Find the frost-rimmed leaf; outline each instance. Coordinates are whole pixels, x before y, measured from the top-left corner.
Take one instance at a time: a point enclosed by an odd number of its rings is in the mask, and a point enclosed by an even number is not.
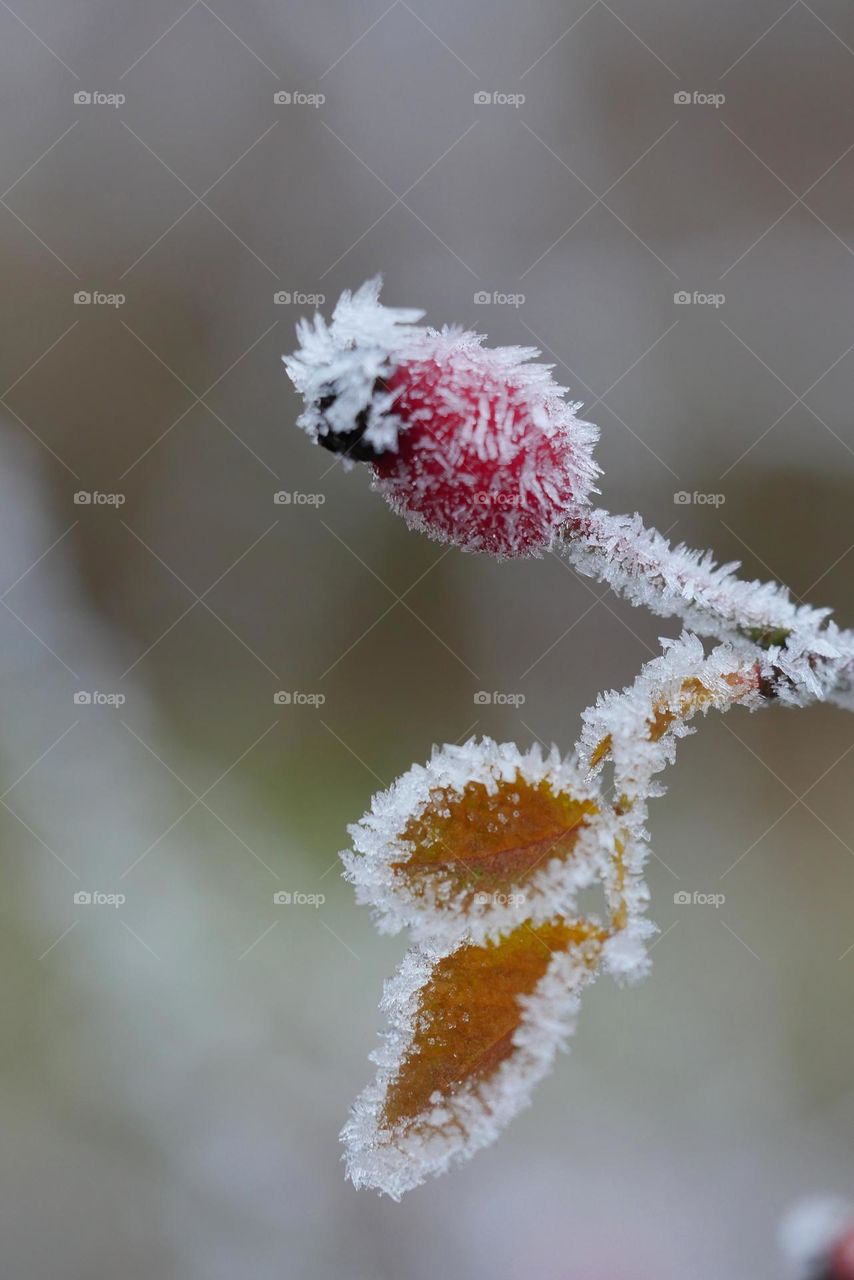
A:
[[[350,1120],[343,1130],[348,1174],[357,1187],[373,1187],[399,1200],[402,1194],[491,1143],[530,1099],[533,1088],[546,1073],[574,1027],[581,991],[595,976],[607,933],[593,921],[556,919],[536,926],[525,922],[503,938],[478,945],[466,941],[445,952],[418,947],[407,954],[395,978],[386,984],[381,1007],[389,1016],[389,1030],[373,1058],[378,1068],[376,1077],[356,1102]]]
[[[347,876],[356,887],[357,900],[374,908],[381,931],[394,932],[408,926],[415,940],[434,946],[449,946],[466,934],[477,943],[506,931],[526,918],[538,923],[557,914],[573,915],[578,892],[603,879],[615,854],[615,820],[596,787],[572,759],[563,759],[555,747],[546,754],[536,745],[523,754],[514,744],[499,744],[487,738],[436,749],[426,766],[414,765],[387,790],[374,796],[369,814],[349,828],[355,851],[342,854]]]

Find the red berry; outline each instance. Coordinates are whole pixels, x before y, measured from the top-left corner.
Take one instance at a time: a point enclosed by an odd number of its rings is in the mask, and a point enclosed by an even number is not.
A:
[[[574,407],[566,402],[549,378],[545,367],[523,363],[530,353],[483,348],[473,335],[435,335],[423,356],[410,357],[396,367],[386,383],[395,396],[393,411],[401,420],[397,451],[385,453],[373,464],[380,491],[411,526],[470,551],[484,551],[503,557],[539,554],[549,546],[556,531],[566,522],[569,504],[585,500],[596,471],[590,454],[595,430],[574,417]]]
[[[486,551],[502,557],[542,554],[577,504],[586,502],[598,469],[591,456],[598,430],[575,416],[579,405],[566,401],[564,389],[553,383],[548,366],[531,362],[540,353],[530,348],[485,348],[479,335],[452,329],[437,331],[416,325],[420,312],[386,308],[379,303],[379,279],[340,299],[329,326],[319,317],[299,325],[300,349],[284,362],[306,406],[298,421],[317,442],[343,457],[346,465],[360,460],[372,463],[377,487],[411,526],[470,551]]]

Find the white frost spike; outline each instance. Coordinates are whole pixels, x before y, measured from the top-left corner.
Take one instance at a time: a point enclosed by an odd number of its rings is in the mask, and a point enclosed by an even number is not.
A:
[[[417,1028],[418,995],[441,958],[454,952],[416,949],[407,954],[395,978],[386,984],[381,1007],[389,1016],[389,1028],[380,1047],[372,1056],[378,1067],[376,1077],[357,1100],[342,1134],[347,1172],[356,1187],[375,1188],[396,1200],[432,1175],[438,1175],[492,1143],[511,1120],[529,1104],[533,1088],[550,1071],[555,1055],[574,1030],[580,992],[595,976],[595,966],[569,951],[555,952],[531,996],[520,998],[524,1012],[512,1039],[513,1051],[488,1078],[464,1085],[448,1097],[434,1093],[427,1111],[412,1124],[389,1127],[383,1122],[383,1110],[388,1091],[405,1060]]]
[[[573,916],[577,892],[606,878],[606,869],[613,856],[617,824],[605,801],[574,759],[563,759],[555,746],[546,754],[536,745],[523,754],[514,744],[471,739],[462,746],[448,745],[434,751],[426,766],[414,765],[387,790],[376,794],[364,819],[348,828],[356,851],[342,853],[346,876],[356,888],[357,902],[373,907],[380,931],[394,933],[409,927],[414,941],[436,946],[451,946],[465,935],[479,943],[509,931],[524,919],[536,923],[558,915]],[[561,857],[550,852],[558,843],[532,849],[529,863],[524,858],[515,881],[503,885],[500,894],[478,892],[479,863],[464,861],[453,846],[442,849],[441,864],[432,872],[427,867],[414,881],[393,871],[392,864],[406,864],[414,849],[405,835],[408,827],[436,802],[437,795],[459,801],[469,784],[482,784],[488,796],[495,796],[501,783],[512,784],[520,778],[534,787],[545,781],[551,794],[596,807],[573,832],[572,849]],[[499,806],[494,820],[500,833],[502,820],[511,832],[509,842],[512,854],[512,791],[506,813]]]

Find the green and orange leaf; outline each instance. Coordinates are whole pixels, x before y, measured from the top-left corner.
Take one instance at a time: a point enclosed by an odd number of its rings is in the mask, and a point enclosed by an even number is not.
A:
[[[408,858],[390,863],[397,880],[409,884],[414,895],[424,894],[427,882],[439,880],[449,887],[443,906],[452,901],[466,908],[476,892],[500,896],[527,885],[546,858],[569,859],[582,829],[599,809],[591,798],[579,799],[565,792],[555,793],[547,776],[533,784],[518,771],[514,779],[498,781],[491,790],[481,781],[467,783],[460,794],[449,788],[434,788],[424,809],[407,824],[402,839],[411,851]]]

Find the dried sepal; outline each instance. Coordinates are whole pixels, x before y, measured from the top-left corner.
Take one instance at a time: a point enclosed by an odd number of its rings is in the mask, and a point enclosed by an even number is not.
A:
[[[604,878],[607,865],[614,855],[614,823],[610,809],[576,763],[562,758],[555,748],[546,755],[537,746],[522,754],[515,746],[486,739],[435,750],[427,766],[414,766],[386,791],[375,795],[368,815],[349,828],[355,852],[342,854],[347,876],[356,887],[358,901],[373,906],[381,929],[391,933],[408,926],[415,940],[448,947],[465,935],[478,942],[509,930],[526,918],[538,923],[557,914],[573,915],[577,892]]]
[[[378,1067],[376,1078],[360,1097],[343,1132],[348,1173],[356,1186],[373,1187],[398,1199],[405,1192],[492,1142],[504,1127],[529,1102],[532,1088],[545,1075],[573,1028],[580,990],[595,977],[608,934],[593,920],[555,919],[537,924],[525,921],[502,938],[479,945],[466,941],[445,952],[417,948],[408,954],[395,978],[386,984],[381,1007],[390,1018],[383,1046],[373,1055]]]
[[[342,454],[346,466],[350,461],[369,460],[397,447],[401,420],[393,409],[395,397],[386,384],[402,354],[419,345],[423,331],[417,324],[423,314],[422,310],[385,307],[378,302],[382,280],[378,276],[362,285],[355,293],[343,292],[328,323],[317,313],[312,321],[301,319],[297,325],[298,351],[282,358],[289,376],[304,398],[305,407],[297,422],[314,440]]]

